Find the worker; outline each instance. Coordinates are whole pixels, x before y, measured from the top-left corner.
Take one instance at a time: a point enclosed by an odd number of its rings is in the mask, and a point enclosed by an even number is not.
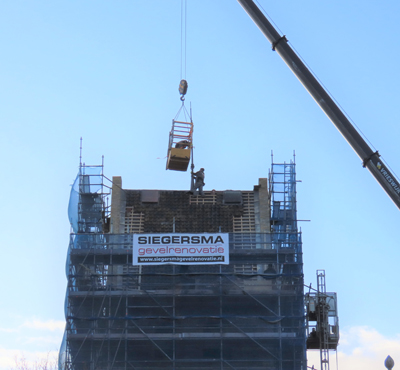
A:
[[[175,148],[180,149],[182,149],[189,148],[190,144],[190,142],[186,140],[183,140],[176,143]]]
[[[198,192],[200,196],[204,196],[203,187],[205,185],[204,180],[205,179],[204,168],[201,168],[200,170],[194,173],[192,171],[192,184],[193,188],[191,191],[194,195],[198,195]]]

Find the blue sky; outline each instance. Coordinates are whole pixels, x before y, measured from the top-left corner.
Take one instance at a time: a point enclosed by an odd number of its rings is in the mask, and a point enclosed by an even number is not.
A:
[[[65,266],[69,229],[67,210],[70,187],[77,173],[79,161],[79,139],[83,136],[83,161],[88,164],[100,164],[104,154],[106,176],[122,176],[124,188],[187,189],[190,174],[164,170],[171,121],[180,107],[178,87],[181,78],[180,49],[180,0],[52,1],[41,0],[29,1],[15,0],[0,3],[0,147],[3,169],[1,222],[3,226],[2,255],[3,259],[0,316],[0,370],[17,353],[23,352],[32,357],[58,349],[62,337],[64,297],[66,287]],[[315,270],[326,269],[327,291],[337,291],[342,341],[339,350],[339,368],[348,369],[358,360],[370,357],[364,367],[381,366],[388,353],[400,362],[400,327],[396,321],[400,302],[398,291],[399,229],[400,212],[369,173],[361,165],[361,161],[283,62],[239,4],[233,0],[188,0],[186,77],[189,87],[186,101],[193,111],[196,168],[205,167],[207,189],[252,189],[260,177],[268,177],[272,150],[275,162],[290,161],[296,151],[298,186],[298,217],[302,222],[305,282],[316,284]],[[296,50],[396,173],[400,173],[398,158],[400,81],[398,62],[400,51],[399,5],[397,1],[274,1],[259,0],[262,6]]]

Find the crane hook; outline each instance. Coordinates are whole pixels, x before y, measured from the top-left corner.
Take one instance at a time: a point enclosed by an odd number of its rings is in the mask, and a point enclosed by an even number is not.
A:
[[[188,84],[186,80],[182,79],[180,82],[179,87],[179,92],[181,95],[180,100],[183,102],[185,100],[184,96],[187,92],[188,86]]]

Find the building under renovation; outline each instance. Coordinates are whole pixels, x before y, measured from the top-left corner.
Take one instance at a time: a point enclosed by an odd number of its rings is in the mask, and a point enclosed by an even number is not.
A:
[[[83,370],[174,369],[208,370],[213,369],[306,370],[306,325],[304,305],[302,249],[301,236],[297,228],[295,163],[273,164],[268,178],[260,178],[252,190],[205,191],[204,196],[191,195],[187,191],[123,189],[121,177],[113,177],[110,187],[106,186],[102,166],[81,166],[71,192],[69,216],[73,232],[70,237],[66,268],[68,283],[65,304],[66,328],[60,352],[60,369]],[[108,196],[111,188],[111,204]]]

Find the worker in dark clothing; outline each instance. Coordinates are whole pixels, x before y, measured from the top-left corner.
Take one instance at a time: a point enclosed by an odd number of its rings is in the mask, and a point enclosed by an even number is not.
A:
[[[205,185],[204,180],[205,179],[204,168],[201,168],[200,170],[194,173],[192,171],[192,181],[193,189],[190,191],[193,192],[195,196],[196,195],[199,193],[200,196],[204,196],[203,187]]]
[[[190,146],[190,142],[186,140],[183,140],[176,143],[175,148],[179,149],[183,149],[191,147]]]

